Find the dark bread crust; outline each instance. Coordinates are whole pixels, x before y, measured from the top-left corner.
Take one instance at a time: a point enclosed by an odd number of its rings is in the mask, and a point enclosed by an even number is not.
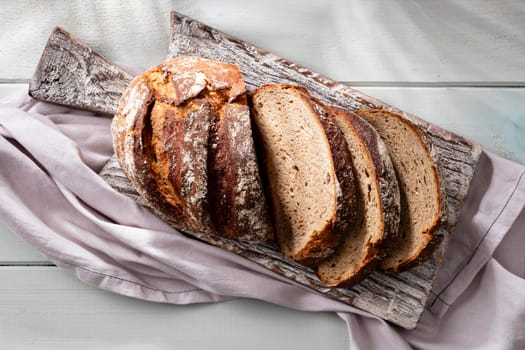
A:
[[[363,151],[360,155],[366,159],[369,167],[365,170],[374,185],[368,189],[374,192],[379,200],[377,204],[380,216],[376,218],[379,226],[377,231],[369,233],[379,233],[380,237],[369,237],[363,251],[359,253],[364,254],[358,266],[349,266],[353,270],[348,270],[337,278],[328,278],[318,268],[316,272],[321,281],[330,286],[350,287],[358,283],[366,277],[377,268],[383,256],[383,242],[387,237],[397,235],[398,231],[400,212],[400,206],[399,189],[393,166],[389,155],[383,142],[373,127],[368,123],[350,111],[334,106],[325,106],[324,108],[341,129],[351,133],[352,139],[347,141],[361,144]],[[347,253],[337,249],[334,258],[338,256],[343,260]],[[365,193],[359,193],[361,200],[361,205],[365,205],[364,200]],[[357,223],[352,234],[356,233],[360,224]],[[326,263],[329,264],[334,261],[330,260]],[[345,239],[352,239],[352,235]]]
[[[351,156],[345,136],[339,128],[332,114],[328,113],[324,105],[319,101],[309,96],[304,96],[310,99],[311,104],[317,113],[322,126],[328,139],[336,173],[336,178],[340,187],[340,193],[338,193],[336,218],[334,225],[335,232],[340,235],[347,235],[348,231],[355,222],[360,208],[358,204],[356,179]]]
[[[150,122],[150,114],[154,99],[153,93],[143,80],[135,79],[130,85],[121,98],[121,104],[122,108],[120,116],[113,119],[112,130],[114,148],[122,168],[127,177],[151,208],[168,223],[182,230],[192,231],[181,219],[184,214],[183,207],[179,204],[173,205],[165,198],[158,187],[152,168],[152,148],[151,144],[152,128]],[[129,106],[135,101],[134,109],[124,107]]]
[[[207,178],[207,149],[210,121],[213,112],[209,102],[202,99],[196,99],[184,110],[156,101],[149,116],[150,134],[141,147],[136,147],[139,153],[141,148],[150,151],[143,154],[137,153],[135,159],[139,160],[137,168],[144,166],[146,162],[140,162],[141,158],[146,160],[155,181],[154,187],[145,188],[148,192],[158,190],[169,203],[180,211],[180,216],[185,218],[184,223],[186,229],[194,232],[200,230],[207,232],[212,232],[212,227],[206,191],[208,183]]]
[[[259,171],[253,140],[250,118],[238,118],[239,115],[249,116],[250,112],[246,102],[246,97],[242,96],[242,103],[230,104],[226,105],[217,124],[216,133],[212,136],[210,151],[212,156],[209,169],[211,189],[209,197],[217,210],[211,212],[214,222],[225,238],[233,238],[245,241],[264,241],[273,238],[273,228],[270,224],[270,220]]]
[[[370,109],[368,110],[359,110],[355,111],[356,114],[366,119],[368,114],[372,115],[377,114],[386,115],[399,121],[408,129],[412,131],[425,154],[432,162],[430,171],[436,185],[436,191],[437,203],[434,203],[438,209],[432,219],[430,224],[421,234],[422,239],[424,239],[424,243],[419,251],[402,261],[397,263],[393,266],[388,267],[380,265],[380,269],[387,273],[398,273],[404,271],[421,263],[431,256],[433,252],[439,245],[443,237],[438,234],[438,230],[446,223],[446,205],[444,199],[445,198],[440,173],[438,167],[438,159],[431,153],[431,143],[427,141],[415,125],[401,116],[392,112],[380,109]],[[388,242],[390,247],[395,247],[396,241],[402,238],[400,234]]]
[[[381,261],[381,254],[382,244],[368,244],[366,248],[368,253],[361,266],[356,273],[350,276],[340,280],[334,285],[331,283],[327,283],[327,285],[331,286],[335,286],[339,288],[350,288],[357,284],[369,276],[372,272],[376,271]],[[324,282],[323,279],[319,278]]]
[[[396,269],[387,270],[383,271],[392,274],[398,273],[402,272],[419,265],[425,262],[429,258],[433,255],[434,251],[438,248],[444,237],[443,235],[437,234],[437,228],[430,232],[432,232],[431,238],[427,243],[425,247],[421,250],[419,254],[413,256],[409,259],[398,265]]]
[[[195,57],[182,56],[172,59],[152,68],[135,78],[123,95],[112,125],[115,151],[125,173],[146,202],[167,222],[180,230],[216,235],[253,242],[265,241],[273,235],[257,166],[243,79],[237,66]],[[219,176],[213,172],[217,169],[239,168],[243,171],[226,171]],[[236,131],[240,124],[244,130],[233,138],[231,130]],[[231,131],[221,135],[221,143],[216,142],[220,130]],[[216,219],[222,215],[233,220],[221,221]],[[224,198],[220,202],[215,198]]]
[[[354,129],[356,134],[360,136],[361,140],[369,154],[370,159],[375,169],[375,174],[380,190],[381,206],[381,210],[383,214],[384,230],[384,239],[396,238],[399,234],[400,208],[400,195],[398,182],[391,159],[385,144],[375,129],[370,124],[353,112],[337,107],[331,107],[333,112],[340,116],[339,121]]]

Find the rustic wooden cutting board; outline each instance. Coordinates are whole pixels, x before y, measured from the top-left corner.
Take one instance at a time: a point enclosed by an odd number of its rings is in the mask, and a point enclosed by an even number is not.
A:
[[[240,65],[249,92],[263,83],[296,83],[307,87],[312,94],[327,103],[350,109],[381,108],[393,111],[412,121],[431,142],[433,152],[438,155],[447,197],[448,213],[448,223],[438,232],[444,236],[440,246],[427,262],[400,274],[388,275],[376,272],[353,288],[326,288],[318,279],[312,271],[283,257],[272,243],[253,245],[222,239],[211,239],[197,234],[196,238],[238,254],[296,282],[305,287],[370,312],[405,328],[415,328],[423,311],[449,240],[450,233],[456,222],[477,163],[481,147],[463,138],[330,79],[221,32],[186,16],[173,12],[171,20],[171,39],[168,57],[183,55],[193,55]],[[131,80],[132,76],[60,28],[55,28],[45,48],[29,88],[30,95],[41,100],[109,114],[115,113],[120,95]],[[143,204],[140,198],[121,170],[116,159],[112,158],[100,174],[112,186]]]

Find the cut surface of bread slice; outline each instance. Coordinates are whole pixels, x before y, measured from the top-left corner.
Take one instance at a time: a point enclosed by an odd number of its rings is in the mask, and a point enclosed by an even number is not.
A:
[[[123,94],[112,127],[115,152],[126,175],[149,206],[166,221],[176,228],[186,231],[210,234],[252,242],[259,242],[269,239],[273,234],[257,165],[244,82],[237,66],[195,57],[181,56],[162,63],[146,71],[135,78]]]
[[[384,239],[398,234],[400,211],[400,198],[398,185],[393,166],[385,145],[375,130],[365,121],[353,113],[340,108],[326,106],[325,110],[337,123],[344,135],[351,153],[359,190],[358,194],[359,206],[361,210],[356,224],[351,227],[351,232],[342,237],[341,241],[334,254],[317,266],[316,272],[321,281],[328,286],[344,286],[348,287],[359,282],[375,269],[382,258],[382,244]]]
[[[314,104],[306,90],[297,86],[277,84],[259,86],[252,96],[254,122],[261,145],[263,156],[263,166],[266,170],[277,240],[283,254],[304,265],[314,265],[332,253],[339,240],[339,235],[336,229],[338,207],[344,196],[337,178],[335,165],[332,157],[331,144],[328,139]],[[352,171],[350,163],[348,170]]]
[[[357,196],[357,187],[351,153],[344,135],[332,114],[326,112],[325,106],[319,101],[312,97],[305,91],[304,96],[316,112],[318,116],[329,143],[335,169],[337,184],[337,205],[336,220],[334,225],[334,229],[336,233],[342,236],[347,236],[356,219],[359,208]]]
[[[387,146],[395,169],[400,187],[401,199],[401,208],[400,233],[397,239],[387,240],[386,245],[387,255],[381,263],[380,267],[384,272],[396,273],[422,262],[430,255],[441,240],[441,236],[434,234],[443,221],[444,214],[440,183],[437,167],[421,135],[414,125],[399,115],[383,110],[358,110],[357,114],[369,122],[380,134]]]

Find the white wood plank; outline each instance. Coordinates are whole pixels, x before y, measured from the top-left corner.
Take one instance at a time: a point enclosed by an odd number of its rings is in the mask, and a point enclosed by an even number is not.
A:
[[[0,349],[117,349],[343,349],[348,349],[348,340],[345,323],[334,314],[299,312],[253,300],[237,300],[215,304],[203,304],[190,307],[144,302],[106,292],[84,285],[68,273],[57,268],[41,267],[0,267]]]
[[[31,75],[50,31],[56,25],[61,25],[113,60],[148,67],[162,60],[166,52],[169,10],[176,10],[321,73],[341,81],[362,82],[465,82],[469,84],[525,84],[525,62],[522,58],[525,54],[525,3],[518,0],[486,1],[481,0],[465,1],[456,0],[427,2],[370,0],[307,2],[299,0],[287,1],[272,0],[244,2],[242,6],[235,0],[217,2],[212,0],[136,2],[122,2],[115,0],[76,1],[56,0],[4,0],[0,9],[0,79],[28,79]]]
[[[16,234],[8,228],[0,221],[0,265],[21,264],[42,264],[49,263],[48,259],[36,249],[23,240]]]
[[[408,112],[412,113],[440,126],[481,144],[488,149],[505,157],[525,164],[525,141],[522,136],[525,132],[525,109],[523,105],[525,98],[525,88],[485,87],[472,88],[468,87],[432,87],[380,86],[358,86],[354,88]],[[11,94],[27,90],[27,84],[0,84],[0,98],[5,97]]]
[[[483,145],[498,154],[525,164],[525,109],[522,104],[525,99],[525,88],[457,88],[383,87],[369,87],[362,86],[357,88],[370,95],[423,118],[440,126],[453,131]],[[4,226],[0,224],[0,262],[5,264],[22,263],[36,263],[40,264],[45,261],[39,253],[29,246]],[[27,84],[11,84],[6,89],[4,84],[0,84],[0,94],[27,88]]]
[[[28,85],[24,83],[0,83],[0,99],[7,97],[14,94],[20,93],[23,91],[27,91],[28,87]]]
[[[363,92],[395,106],[405,111],[416,115],[443,128],[454,132],[482,145],[487,149],[506,158],[525,164],[525,109],[524,105],[525,97],[525,88],[469,88],[447,87],[442,88],[418,87],[357,87]]]

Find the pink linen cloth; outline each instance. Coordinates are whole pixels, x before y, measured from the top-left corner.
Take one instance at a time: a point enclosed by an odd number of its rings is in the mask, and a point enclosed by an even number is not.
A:
[[[482,155],[460,218],[426,309],[417,328],[413,330],[404,330],[367,313],[318,294],[237,255],[184,236],[129,198],[114,191],[98,174],[113,152],[108,117],[36,101],[23,91],[0,102],[0,220],[57,265],[72,272],[84,282],[109,291],[149,301],[182,304],[219,301],[239,297],[258,299],[300,310],[336,312],[347,323],[350,349],[525,349],[525,167],[487,152]]]

